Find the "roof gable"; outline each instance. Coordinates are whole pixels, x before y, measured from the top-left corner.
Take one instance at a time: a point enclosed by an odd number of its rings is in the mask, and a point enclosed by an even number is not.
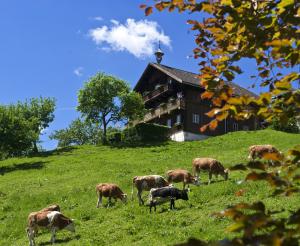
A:
[[[180,83],[187,84],[194,86],[200,87],[199,78],[198,79],[198,74],[179,69],[159,64],[155,63],[149,63],[147,67],[136,85],[134,89],[136,89],[143,79],[145,75],[145,73],[151,69],[149,68],[154,68],[161,71]],[[238,95],[246,95],[254,97],[258,96],[254,93],[232,82],[227,83],[233,88],[235,94]]]

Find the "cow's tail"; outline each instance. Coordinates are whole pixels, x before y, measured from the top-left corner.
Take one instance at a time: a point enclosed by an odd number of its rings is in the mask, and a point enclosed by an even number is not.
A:
[[[137,176],[135,176],[132,181],[132,188],[131,195],[131,199],[133,202],[133,198],[134,196],[133,197],[134,190],[135,182],[137,178]]]

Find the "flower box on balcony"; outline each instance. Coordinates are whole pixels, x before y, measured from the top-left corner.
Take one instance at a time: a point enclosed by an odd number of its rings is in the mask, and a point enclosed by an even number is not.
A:
[[[167,103],[164,103],[164,102],[160,104],[159,107],[164,108],[168,107],[167,106]]]

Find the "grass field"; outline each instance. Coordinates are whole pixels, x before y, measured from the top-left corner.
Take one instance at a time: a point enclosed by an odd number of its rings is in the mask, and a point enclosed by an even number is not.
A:
[[[212,157],[218,159],[227,167],[247,160],[247,150],[249,145],[256,144],[272,144],[284,152],[293,146],[300,143],[300,135],[283,133],[270,130],[252,132],[237,132],[201,141],[180,143],[170,142],[163,145],[132,148],[122,148],[86,146],[67,149],[47,153],[40,157],[26,158],[14,158],[0,162],[0,209],[0,246],[28,245],[28,241],[25,231],[27,216],[29,212],[38,210],[50,204],[56,203],[60,205],[64,214],[76,220],[76,233],[72,234],[68,232],[62,231],[57,234],[58,245],[170,245],[185,241],[190,237],[195,237],[204,240],[214,240],[233,236],[224,231],[229,222],[225,219],[217,219],[211,216],[211,213],[222,210],[228,205],[243,201],[251,202],[262,199],[267,205],[269,209],[279,208],[292,209],[299,207],[299,196],[270,198],[271,191],[265,182],[249,182],[238,185],[237,181],[242,179],[246,175],[241,172],[231,172],[228,181],[220,180],[209,185],[204,184],[198,187],[192,186],[188,202],[176,201],[176,211],[168,211],[168,203],[159,207],[156,213],[149,214],[148,207],[139,206],[136,196],[133,202],[129,199],[127,205],[117,202],[113,207],[96,209],[96,203],[95,184],[102,182],[116,182],[130,197],[132,177],[139,175],[156,174],[164,175],[168,169],[177,168],[185,168],[191,171],[191,160],[196,157]],[[45,231],[36,238],[37,245],[50,245],[50,233]],[[245,189],[246,193],[242,196],[235,196],[235,192],[241,189]],[[202,175],[202,181],[207,181],[208,175]]]

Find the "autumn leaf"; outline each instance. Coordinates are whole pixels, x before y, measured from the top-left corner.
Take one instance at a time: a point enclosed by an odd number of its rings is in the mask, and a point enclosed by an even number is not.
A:
[[[218,125],[218,121],[216,120],[212,120],[209,124],[210,131],[211,130],[215,130],[216,129]]]
[[[148,16],[153,12],[153,8],[151,7],[147,7],[145,10],[145,15]]]
[[[200,128],[201,133],[202,132],[205,132],[207,130],[208,124],[205,125]]]
[[[213,97],[214,93],[209,91],[205,91],[205,92],[201,94],[201,98],[204,99],[209,99]]]
[[[237,232],[244,228],[244,223],[242,222],[239,222],[235,223],[231,225],[226,228],[226,231],[231,232]]]

